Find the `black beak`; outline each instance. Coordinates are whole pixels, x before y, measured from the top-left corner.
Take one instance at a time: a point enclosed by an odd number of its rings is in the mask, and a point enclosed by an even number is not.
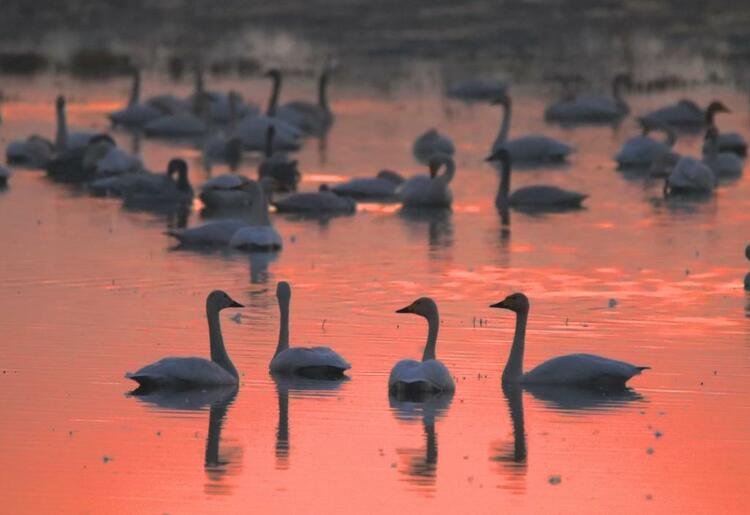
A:
[[[508,309],[507,305],[505,304],[505,300],[504,300],[497,303],[491,305],[488,307],[495,308],[501,308]]]
[[[396,313],[410,313],[412,312],[411,307],[411,305],[410,305],[396,311]]]
[[[229,307],[241,308],[245,307],[243,305],[233,300],[232,301]]]

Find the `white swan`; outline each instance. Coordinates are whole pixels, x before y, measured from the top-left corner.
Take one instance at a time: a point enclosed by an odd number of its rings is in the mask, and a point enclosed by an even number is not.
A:
[[[270,187],[266,181],[257,182],[252,181],[246,186],[251,196],[251,211],[249,223],[235,232],[229,243],[230,247],[243,250],[254,250],[275,251],[281,249],[283,244],[281,236],[271,223],[268,213],[268,205],[264,188]]]
[[[323,214],[338,213],[354,213],[356,210],[356,203],[353,199],[346,197],[341,197],[331,192],[327,185],[321,184],[318,192],[293,193],[281,199],[272,202],[278,212],[283,213]]]
[[[631,77],[626,74],[618,74],[612,81],[612,96],[596,95],[581,95],[569,100],[563,100],[547,107],[545,111],[545,120],[565,123],[594,123],[611,122],[619,120],[629,113],[629,107],[621,95],[621,89],[631,84]]]
[[[133,373],[128,373],[124,376],[137,382],[141,387],[152,388],[175,388],[205,385],[227,385],[239,383],[239,375],[225,348],[220,326],[219,312],[223,309],[243,306],[229,297],[225,292],[216,290],[209,294],[206,301],[206,312],[209,328],[211,360],[195,357],[173,357],[165,358],[144,367]]]
[[[713,192],[716,185],[716,175],[710,167],[698,160],[687,156],[680,157],[675,166],[666,178],[664,190],[666,194],[704,194]]]
[[[409,178],[398,188],[397,193],[401,199],[403,207],[408,208],[450,208],[453,196],[449,184],[455,176],[455,163],[450,156],[442,154],[434,154],[429,161],[430,176],[420,175]],[[445,166],[444,173],[438,174],[439,170]]]
[[[718,152],[731,152],[743,157],[747,155],[747,143],[743,136],[736,132],[730,133],[718,133]],[[706,125],[710,127],[715,126],[715,114],[722,112],[728,113],[731,112],[724,104],[718,101],[713,101],[708,107],[706,111]],[[707,154],[710,150],[708,142],[704,142],[703,153]]]
[[[141,76],[139,68],[134,68],[133,73],[133,79],[129,101],[125,108],[109,113],[108,116],[114,125],[120,125],[128,127],[139,127],[151,121],[163,116],[166,114],[147,102],[141,103],[140,100]]]
[[[713,170],[717,177],[738,177],[743,173],[744,162],[736,153],[732,152],[720,151],[719,136],[718,129],[714,126],[710,126],[707,130],[705,137],[705,142],[704,149],[708,150],[705,152],[703,162]]]
[[[66,99],[60,94],[56,100],[56,113],[57,129],[55,143],[55,148],[58,155],[66,151],[74,151],[82,149],[99,133],[87,132],[71,132],[67,126],[66,105]]]
[[[490,162],[499,161],[502,167],[500,184],[496,199],[496,206],[501,210],[508,206],[521,210],[534,211],[576,209],[581,207],[581,204],[589,195],[548,185],[537,185],[520,188],[510,194],[511,163],[512,159],[509,152],[503,148],[499,148],[485,160]]]
[[[391,371],[388,382],[389,393],[404,395],[437,392],[451,392],[455,390],[455,384],[447,367],[440,361],[436,359],[436,346],[440,322],[437,304],[430,298],[422,297],[405,307],[396,311],[396,313],[411,313],[424,317],[428,323],[428,337],[421,361],[406,359],[399,361]]]
[[[338,195],[351,197],[360,200],[386,200],[395,198],[398,187],[406,181],[399,173],[389,170],[382,170],[374,177],[354,178],[346,182],[335,185],[331,190]]]
[[[201,185],[199,197],[207,209],[225,209],[230,208],[234,209],[248,207],[253,203],[253,196],[250,190],[249,185],[252,181],[243,175],[231,174],[223,174],[208,180]]]
[[[269,371],[273,374],[291,374],[317,378],[340,378],[351,366],[346,360],[333,350],[328,347],[289,347],[289,307],[291,295],[290,285],[285,281],[280,281],[277,286],[277,296],[280,314],[280,326],[278,344],[274,355],[269,365]]]
[[[670,126],[662,123],[655,124],[645,120],[641,120],[643,131],[641,135],[630,139],[624,143],[620,150],[615,157],[620,168],[637,168],[648,167],[660,156],[670,152],[676,140],[676,135]],[[648,136],[649,132],[655,130],[662,130],[666,135],[665,141],[658,141]]]
[[[512,113],[512,100],[508,93],[497,98],[493,103],[503,106],[504,112],[499,132],[492,146],[493,151],[502,147],[509,151],[514,163],[518,164],[531,165],[552,162],[564,162],[573,150],[569,145],[542,135],[528,135],[508,140]]]
[[[214,221],[190,228],[166,231],[166,234],[175,238],[179,241],[180,245],[184,247],[224,247],[228,246],[232,238],[237,231],[243,227],[247,226],[247,222],[243,220],[228,219]]]
[[[188,179],[188,169],[187,164],[183,159],[175,158],[168,163],[167,172],[168,181],[139,181],[134,184],[124,194],[126,204],[133,205],[144,204],[158,206],[158,205],[191,204],[193,197],[193,190]],[[177,175],[177,179],[172,179],[173,175]]]
[[[275,112],[276,117],[300,128],[303,133],[311,135],[323,135],[329,130],[333,123],[334,117],[328,102],[327,91],[330,70],[327,68],[322,71],[319,79],[318,88],[318,102],[314,103],[302,101],[294,101],[286,103],[278,107]]]
[[[413,144],[412,150],[415,157],[418,161],[424,164],[428,163],[430,158],[435,154],[441,154],[451,156],[455,153],[455,147],[452,141],[446,136],[439,133],[436,129],[432,128],[417,137]]]
[[[266,132],[265,157],[258,167],[258,178],[261,180],[265,178],[269,178],[273,180],[273,190],[283,192],[296,191],[299,182],[301,178],[301,174],[298,169],[298,160],[290,160],[286,154],[282,152],[274,152],[275,128],[273,125],[269,125]]]
[[[525,374],[523,372],[523,362],[526,328],[530,304],[528,298],[522,293],[514,293],[490,307],[507,309],[516,313],[516,324],[515,333],[509,357],[502,375],[502,384],[548,384],[575,385],[587,387],[599,387],[622,388],[629,379],[650,367],[635,366],[624,362],[589,354],[571,354],[557,357],[544,362]]]
[[[18,165],[34,169],[44,169],[53,158],[55,153],[55,147],[53,143],[47,139],[37,135],[32,135],[24,140],[15,140],[10,142],[6,148],[6,159],[9,164]]]
[[[477,79],[470,79],[452,84],[446,90],[447,97],[462,100],[466,102],[477,101],[490,101],[505,93],[508,87],[506,83],[497,81]]]

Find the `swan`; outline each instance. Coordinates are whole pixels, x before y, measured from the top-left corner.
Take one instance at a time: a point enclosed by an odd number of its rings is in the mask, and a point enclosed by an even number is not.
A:
[[[53,143],[47,139],[34,134],[23,140],[15,140],[10,142],[6,148],[6,159],[8,164],[19,165],[34,169],[44,169],[53,158],[55,153],[55,147]]]
[[[476,79],[470,79],[450,85],[447,89],[447,96],[467,102],[474,101],[490,101],[505,93],[508,87],[506,83],[495,81]]]
[[[194,91],[187,99],[189,105],[195,106],[200,102],[205,102],[206,115],[210,121],[220,123],[231,123],[232,116],[237,116],[240,118],[247,116],[255,116],[259,114],[259,110],[258,106],[245,103],[241,95],[235,92],[224,93],[215,91],[204,90],[204,80],[203,67],[199,65],[194,67],[194,78],[195,80]]]
[[[199,116],[190,112],[177,112],[179,113],[165,115],[150,121],[143,126],[144,134],[150,137],[175,138],[185,138],[205,135],[208,129],[208,124]]]
[[[167,181],[139,181],[126,191],[124,196],[126,204],[133,205],[145,204],[149,205],[170,204],[191,204],[193,197],[193,190],[188,179],[188,170],[187,163],[182,159],[176,158],[169,161],[167,168]],[[177,180],[173,179],[173,175],[177,175]]]
[[[502,147],[509,151],[514,163],[529,165],[550,162],[564,162],[573,149],[566,144],[542,135],[528,135],[508,140],[512,113],[512,100],[508,93],[497,98],[493,103],[504,107],[504,113],[499,132],[492,146],[493,151]]]
[[[736,153],[732,152],[720,151],[719,134],[718,129],[714,126],[710,126],[706,132],[704,149],[708,149],[704,155],[703,162],[713,170],[717,177],[736,177],[742,174],[744,165],[743,161]]]
[[[450,156],[442,154],[434,154],[429,161],[430,176],[420,175],[412,177],[401,184],[397,191],[405,208],[450,208],[452,201],[452,194],[449,185],[455,175],[455,163]],[[439,175],[438,171],[445,166],[445,172]]]
[[[273,251],[280,250],[282,246],[282,238],[270,221],[268,213],[268,203],[263,189],[269,187],[266,180],[258,182],[251,181],[247,187],[251,197],[251,210],[249,224],[241,228],[234,233],[229,243],[230,247],[243,250],[258,250]]]
[[[395,198],[398,187],[406,181],[399,173],[389,170],[382,170],[374,177],[354,178],[346,182],[335,185],[331,190],[337,195],[350,197],[360,200],[386,200]]]
[[[241,159],[242,155],[243,144],[241,138],[236,134],[237,128],[237,110],[240,99],[238,94],[233,91],[229,93],[228,99],[229,105],[228,126],[226,130],[221,130],[210,136],[203,146],[203,155],[206,168],[210,169],[214,163],[227,163],[232,170],[236,169]]]
[[[68,183],[80,183],[91,179],[95,176],[97,163],[116,147],[116,142],[108,134],[100,134],[91,138],[85,146],[68,149],[58,153],[56,157],[49,162],[46,167],[47,174],[53,181]]]
[[[143,163],[140,158],[118,147],[112,147],[105,153],[103,157],[96,159],[94,165],[94,172],[97,177],[104,177],[116,175],[139,173],[144,171]]]
[[[619,168],[634,168],[649,167],[654,161],[658,157],[671,151],[676,139],[675,133],[671,127],[662,123],[655,124],[645,120],[641,120],[643,131],[641,135],[630,139],[624,143],[620,150],[615,157],[618,164]],[[665,141],[659,141],[651,138],[647,135],[654,130],[662,130],[666,135]]]
[[[682,99],[676,103],[669,105],[646,114],[643,119],[653,122],[661,122],[672,126],[689,130],[702,127],[710,121],[712,122],[715,114],[719,112],[728,112],[728,110],[721,102],[715,101],[709,104],[705,110],[701,109],[695,102],[687,99]]]
[[[422,297],[405,307],[396,311],[396,313],[412,313],[426,318],[428,325],[428,336],[422,359],[421,361],[406,359],[399,361],[391,370],[388,382],[389,393],[403,395],[427,393],[450,392],[455,391],[455,384],[447,367],[440,361],[436,359],[436,345],[440,321],[437,305],[433,299],[426,297]]]
[[[261,180],[267,177],[273,180],[274,191],[287,192],[292,191],[296,191],[301,175],[298,169],[298,160],[290,160],[286,154],[281,152],[274,152],[275,129],[274,125],[268,125],[266,132],[265,157],[258,167],[258,178]]]
[[[628,105],[621,96],[621,88],[631,86],[631,77],[627,74],[617,74],[612,81],[612,96],[596,95],[581,95],[569,100],[563,100],[547,107],[545,111],[545,120],[565,123],[606,122],[611,122],[619,120],[630,112]]]
[[[166,234],[177,239],[182,247],[227,247],[235,233],[240,229],[248,225],[244,220],[227,219],[214,221],[190,228],[166,231]]]
[[[235,174],[224,174],[213,178],[203,183],[199,197],[207,209],[236,208],[242,208],[250,206],[253,200],[249,185],[253,181],[241,175]]]
[[[70,132],[67,126],[66,107],[66,101],[63,95],[59,95],[56,100],[56,115],[57,129],[55,143],[55,148],[58,155],[66,151],[74,151],[83,149],[94,137],[99,135],[99,133],[85,132]]]
[[[664,192],[666,195],[675,194],[704,194],[713,192],[717,182],[715,173],[710,167],[698,160],[688,156],[681,156],[677,161],[674,167],[669,173],[665,181]]]
[[[327,87],[331,69],[325,68],[320,75],[318,86],[318,102],[314,103],[299,101],[294,101],[284,104],[276,109],[275,116],[280,119],[300,128],[304,134],[315,135],[323,135],[329,130],[333,123],[334,117],[329,105],[327,95]]]
[[[280,315],[280,326],[278,344],[274,355],[269,365],[269,371],[273,374],[298,375],[315,378],[340,378],[351,366],[346,360],[333,350],[328,347],[289,347],[289,307],[291,295],[291,289],[289,283],[281,280],[277,285],[276,295],[278,300]]]
[[[564,189],[555,186],[543,185],[528,186],[518,189],[509,195],[512,159],[509,152],[503,148],[499,148],[485,160],[492,162],[499,161],[502,167],[500,186],[496,198],[496,206],[501,210],[507,206],[526,211],[551,211],[580,208],[582,203],[589,195]]]
[[[239,383],[239,375],[237,370],[227,354],[221,332],[219,314],[221,310],[234,307],[239,308],[244,306],[229,297],[225,292],[217,290],[209,294],[206,301],[206,312],[209,328],[211,359],[192,357],[168,357],[146,366],[133,373],[126,373],[125,377],[136,381],[140,387],[151,388],[183,388],[202,385],[233,385]]]
[[[356,203],[353,199],[346,197],[341,197],[330,191],[327,185],[321,184],[318,192],[294,193],[272,203],[280,213],[296,213],[315,214],[338,213],[354,213],[356,210]]]
[[[108,116],[113,125],[120,125],[128,127],[140,127],[151,121],[163,116],[165,113],[147,102],[143,103],[140,102],[141,75],[139,68],[133,68],[133,79],[129,101],[125,108],[109,113]]]
[[[143,170],[133,173],[128,173],[104,177],[95,179],[87,185],[90,193],[100,196],[125,197],[131,190],[155,189],[167,187],[174,182],[172,176],[176,171],[174,167],[168,167],[166,173],[156,174]]]
[[[589,354],[571,354],[557,357],[544,362],[524,374],[523,369],[523,361],[526,327],[530,304],[528,298],[522,293],[514,293],[489,307],[507,309],[516,313],[516,329],[510,354],[502,375],[502,384],[548,384],[575,385],[589,387],[617,387],[622,388],[629,379],[651,367],[637,366],[624,362]]]
[[[413,153],[415,157],[420,163],[427,164],[433,154],[442,154],[452,156],[455,152],[455,147],[452,141],[446,136],[439,133],[436,129],[432,128],[417,137],[413,144]]]
[[[743,157],[747,155],[747,143],[743,137],[738,133],[735,132],[731,133],[718,133],[718,148],[719,152],[731,152]],[[724,112],[727,113],[731,112],[725,105],[718,101],[713,101],[708,107],[706,111],[706,125],[710,127],[716,126],[714,118],[716,113]],[[710,149],[708,142],[704,142],[703,153],[708,154]]]
[[[4,188],[8,186],[8,181],[11,175],[10,169],[2,165],[0,165],[0,188]]]

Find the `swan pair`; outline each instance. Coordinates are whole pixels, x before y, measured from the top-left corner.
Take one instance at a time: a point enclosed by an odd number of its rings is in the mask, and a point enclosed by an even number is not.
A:
[[[225,385],[237,385],[239,381],[239,373],[229,357],[225,347],[220,326],[219,314],[221,310],[229,308],[243,308],[241,304],[230,298],[225,292],[216,290],[210,293],[206,301],[206,313],[209,327],[210,359],[194,357],[168,357],[146,366],[133,373],[127,373],[125,377],[134,380],[144,389],[174,388],[188,388],[202,386]],[[318,378],[339,378],[352,366],[334,351],[327,347],[306,348],[289,346],[289,305],[291,294],[291,289],[288,283],[281,281],[277,287],[277,297],[281,316],[279,336],[277,347],[268,369],[272,374],[291,375]]]

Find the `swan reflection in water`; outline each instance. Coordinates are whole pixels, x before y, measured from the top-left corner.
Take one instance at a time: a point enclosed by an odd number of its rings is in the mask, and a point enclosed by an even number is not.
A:
[[[411,238],[415,239],[422,238],[424,224],[428,224],[428,237],[429,249],[432,251],[444,248],[450,248],[453,244],[453,230],[452,211],[447,209],[408,208],[402,208],[397,212],[399,218],[404,221]]]
[[[290,447],[289,414],[289,392],[301,397],[333,397],[344,383],[349,380],[346,376],[336,380],[321,380],[301,378],[293,376],[273,375],[273,379],[276,385],[278,400],[278,409],[279,413],[275,445],[276,469],[287,469],[289,465]]]
[[[221,450],[221,432],[229,408],[236,398],[238,390],[236,385],[206,387],[181,390],[148,390],[141,388],[129,393],[140,401],[158,408],[157,411],[171,410],[190,411],[200,411],[209,405],[209,418],[204,460],[204,468],[207,479],[204,489],[207,495],[228,495],[232,493],[232,487],[224,481],[229,476],[236,476],[240,471],[242,448],[235,446],[225,446]]]
[[[438,454],[437,435],[435,429],[435,420],[445,415],[453,399],[454,392],[446,392],[418,397],[400,397],[396,395],[389,395],[389,404],[392,411],[397,420],[407,422],[413,422],[421,417],[426,441],[424,449],[399,448],[395,451],[399,456],[406,469],[401,472],[406,475],[406,481],[429,495],[434,493],[437,472]]]
[[[504,384],[503,389],[511,419],[513,430],[513,442],[498,440],[491,445],[490,461],[499,464],[497,472],[505,477],[509,483],[498,487],[522,494],[525,490],[525,479],[527,471],[527,447],[524,418],[523,393],[524,389],[547,408],[564,413],[580,415],[612,411],[624,407],[627,403],[645,401],[644,397],[630,388],[606,389],[587,388],[561,385],[533,384],[524,385]]]

